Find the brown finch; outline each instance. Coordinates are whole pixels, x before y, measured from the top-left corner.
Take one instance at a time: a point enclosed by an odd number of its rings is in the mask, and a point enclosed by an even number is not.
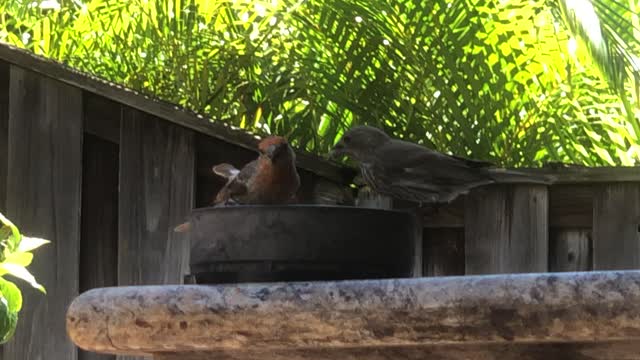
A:
[[[381,130],[370,126],[356,126],[345,133],[331,151],[330,157],[346,155],[358,161],[364,182],[377,193],[399,199],[422,203],[442,204],[450,202],[459,196],[468,193],[472,188],[493,183],[516,183],[549,184],[553,181],[553,177],[532,175],[493,167],[492,163],[467,159],[461,157],[444,154],[420,145],[392,138]]]
[[[212,205],[217,207],[238,204],[272,205],[288,203],[292,201],[300,186],[300,178],[295,165],[296,155],[284,137],[276,136],[271,136],[262,140],[258,145],[259,157],[248,163],[240,170],[229,164],[225,163],[219,164],[213,167],[213,172],[220,176],[225,177],[227,181],[214,198]],[[181,232],[189,229],[191,223],[185,223],[176,227],[174,231]]]
[[[227,182],[215,197],[214,204],[282,204],[290,202],[300,186],[300,178],[295,165],[295,153],[284,138],[279,136],[271,136],[262,140],[257,147],[260,153],[258,158],[248,163],[240,171],[229,164],[223,163],[213,167],[214,173],[227,178]]]

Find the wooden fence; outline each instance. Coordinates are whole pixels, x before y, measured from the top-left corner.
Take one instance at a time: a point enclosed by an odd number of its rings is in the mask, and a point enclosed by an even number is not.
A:
[[[183,222],[193,207],[207,206],[224,181],[211,173],[211,165],[225,161],[241,166],[257,155],[248,141],[219,134],[215,124],[210,127],[205,120],[131,93],[127,93],[126,104],[87,90],[95,85],[95,80],[79,78],[70,82],[68,73],[51,71],[64,79],[47,76],[50,62],[43,68],[30,64],[0,62],[0,147],[0,209],[28,234],[49,239],[53,242],[38,250],[30,269],[47,290],[46,296],[23,285],[25,299],[18,330],[13,340],[2,347],[2,359],[98,359],[110,357],[78,351],[68,339],[65,330],[65,313],[70,301],[81,292],[96,287],[142,284],[180,284],[188,270],[189,247],[184,235],[172,232],[173,227]],[[302,203],[336,203],[350,200],[340,183],[341,172],[303,155],[299,170],[303,185],[298,195]],[[174,115],[189,123],[191,128],[166,120]],[[318,171],[305,169],[304,164],[318,167]],[[2,58],[4,48],[0,47],[0,59],[9,61]],[[82,88],[73,81],[84,81]]]
[[[205,206],[223,182],[209,173],[211,165],[227,160],[239,166],[256,156],[250,145],[256,139],[162,104],[8,47],[0,46],[0,209],[30,235],[51,239],[52,243],[36,251],[32,271],[48,290],[47,296],[25,287],[25,301],[16,337],[2,348],[2,360],[43,359],[109,359],[113,357],[78,351],[66,337],[64,317],[68,305],[81,291],[103,286],[180,283],[188,267],[188,247],[183,235],[172,233],[172,227],[183,221],[192,208]],[[554,186],[490,186],[476,191],[434,214],[424,215],[423,248],[423,276],[640,268],[640,168],[587,169],[578,167],[551,171],[561,179]],[[303,154],[298,155],[302,182],[300,201],[308,203],[352,203],[344,185],[354,173]],[[389,199],[366,199],[363,192],[358,203],[362,206],[391,206]]]

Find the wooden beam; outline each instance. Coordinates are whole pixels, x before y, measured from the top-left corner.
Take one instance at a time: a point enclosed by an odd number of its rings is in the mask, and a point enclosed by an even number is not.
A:
[[[29,269],[46,288],[47,296],[27,286],[21,286],[24,302],[20,315],[20,321],[14,339],[3,346],[5,359],[77,359],[77,349],[67,338],[65,316],[67,307],[78,294],[82,161],[82,96],[80,90],[12,65],[10,77],[9,132],[8,166],[11,171],[8,176],[7,213],[25,234],[48,239],[52,242],[34,251],[34,259]]]
[[[472,191],[465,201],[465,240],[466,274],[483,274],[537,272],[547,272],[548,264],[548,195],[546,186],[531,185],[490,186],[484,189]]]
[[[603,270],[640,269],[640,184],[611,184],[600,186],[594,194],[593,225],[593,255],[594,269]]]

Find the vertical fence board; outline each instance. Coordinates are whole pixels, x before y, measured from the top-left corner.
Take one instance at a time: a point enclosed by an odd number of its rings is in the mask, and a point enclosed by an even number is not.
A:
[[[183,276],[188,272],[189,245],[186,236],[173,232],[173,228],[184,221],[191,210],[193,201],[194,157],[194,137],[192,131],[168,123],[136,110],[125,108],[121,128],[120,161],[118,278],[120,285],[145,284],[173,284],[182,283]]]
[[[99,287],[116,286],[117,280],[118,207],[118,146],[113,143],[85,133],[83,151],[82,202],[81,240],[80,251],[80,292]],[[90,352],[79,349],[79,360],[102,360],[115,359],[115,356]],[[85,113],[85,117],[92,114]]]
[[[11,171],[7,178],[7,213],[26,234],[49,239],[51,243],[35,250],[35,258],[29,268],[35,276],[47,289],[47,296],[27,286],[23,286],[24,303],[15,337],[7,344],[3,346],[5,359],[77,359],[77,351],[66,335],[65,315],[69,303],[78,295],[80,228],[82,147],[82,100],[81,91],[64,84],[12,66],[10,77],[10,93],[8,166]]]
[[[6,196],[7,192],[6,185],[8,169],[8,138],[9,116],[9,72],[10,66],[4,62],[0,62],[0,212],[4,212],[6,204]],[[0,353],[0,360],[1,358],[1,351]]]
[[[500,185],[473,190],[465,200],[465,265],[467,274],[485,274],[535,272],[546,272],[548,268],[548,194],[546,186],[528,185]]]
[[[464,275],[465,271],[464,232],[464,228],[424,228],[423,247],[423,276],[439,276]]]
[[[194,133],[190,130],[163,121],[152,116],[130,108],[124,108],[121,125],[120,148],[120,168],[118,268],[118,279],[119,285],[181,284],[188,270],[190,246],[186,234],[173,233],[173,228],[184,221],[193,208],[193,192],[195,168],[195,154]],[[133,359],[133,357],[119,357],[119,359]]]
[[[632,183],[602,185],[596,190],[594,196],[593,221],[593,254],[594,270],[611,270],[640,269],[640,184]]]
[[[591,229],[580,229],[552,228],[550,231],[550,245],[549,272],[584,271],[592,270]]]

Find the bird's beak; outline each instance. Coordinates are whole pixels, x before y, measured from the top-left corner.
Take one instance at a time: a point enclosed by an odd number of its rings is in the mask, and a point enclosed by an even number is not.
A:
[[[329,158],[331,159],[335,159],[346,154],[346,149],[342,141],[338,141],[340,142],[336,143],[329,153]]]

